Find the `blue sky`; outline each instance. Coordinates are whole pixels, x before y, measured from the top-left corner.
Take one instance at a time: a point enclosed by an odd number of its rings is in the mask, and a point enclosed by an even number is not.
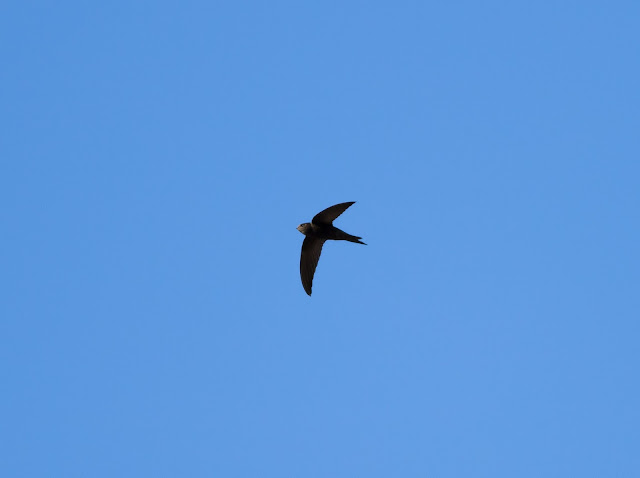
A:
[[[1,395],[0,473],[8,477],[391,477],[637,477],[640,473],[639,297],[640,279],[640,4],[636,2],[157,2],[9,2],[0,7],[1,84],[0,191],[2,228],[0,326]],[[295,227],[331,204],[358,201],[335,224],[369,244],[327,243],[317,271],[312,298],[302,290],[298,267],[302,237]]]

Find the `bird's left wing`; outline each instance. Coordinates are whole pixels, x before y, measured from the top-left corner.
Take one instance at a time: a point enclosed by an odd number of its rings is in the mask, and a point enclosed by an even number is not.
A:
[[[305,237],[302,246],[300,262],[300,272],[303,288],[309,296],[311,295],[312,285],[314,275],[321,253],[323,245],[325,241],[317,238],[309,237]]]

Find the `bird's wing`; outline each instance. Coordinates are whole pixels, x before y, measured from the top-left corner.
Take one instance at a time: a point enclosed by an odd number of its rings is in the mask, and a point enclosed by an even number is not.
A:
[[[300,264],[300,273],[303,287],[307,294],[311,296],[312,284],[314,275],[321,253],[324,242],[324,240],[310,237],[305,237],[302,246]]]
[[[349,207],[356,202],[345,202],[330,207],[324,210],[319,213],[312,219],[312,223],[320,225],[325,224],[329,225],[338,217]]]

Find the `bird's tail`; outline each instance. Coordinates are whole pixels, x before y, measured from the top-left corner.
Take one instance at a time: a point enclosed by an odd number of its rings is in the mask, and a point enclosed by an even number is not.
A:
[[[341,240],[345,240],[351,242],[367,245],[359,239],[363,238],[356,236],[354,236],[334,227],[332,230],[332,239]]]
[[[359,239],[363,239],[361,237],[353,236],[352,235],[348,235],[348,238],[345,240],[349,240],[348,241],[365,245],[367,244],[363,242]]]

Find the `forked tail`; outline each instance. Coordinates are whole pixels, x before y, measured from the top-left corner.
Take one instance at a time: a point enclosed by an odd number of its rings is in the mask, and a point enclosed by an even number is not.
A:
[[[347,240],[351,242],[357,243],[365,245],[367,244],[363,242],[359,239],[363,239],[360,237],[350,235],[349,234]]]

